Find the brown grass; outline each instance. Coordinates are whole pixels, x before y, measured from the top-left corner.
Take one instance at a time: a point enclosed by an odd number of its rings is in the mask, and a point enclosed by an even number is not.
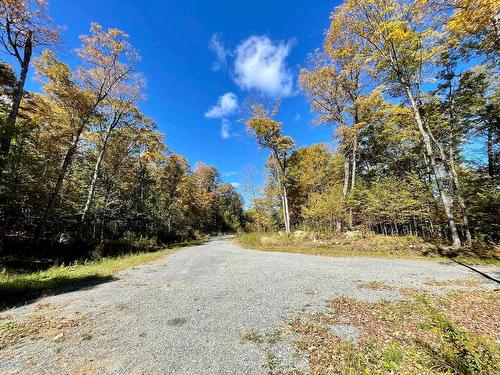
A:
[[[426,373],[436,374],[445,373],[468,373],[472,374],[493,373],[500,370],[500,313],[500,299],[496,291],[475,291],[471,292],[457,292],[441,297],[431,297],[421,296],[400,301],[371,303],[348,298],[337,298],[329,302],[329,312],[307,315],[290,322],[291,329],[300,336],[295,347],[307,357],[312,374],[341,374],[374,373],[387,374],[392,373],[403,374]],[[328,331],[330,326],[339,324],[359,327],[362,332],[355,343],[343,341]]]
[[[416,236],[404,236],[396,237],[371,234],[362,234],[348,239],[342,235],[330,234],[322,235],[312,234],[307,237],[284,236],[277,233],[239,233],[236,240],[242,247],[265,251],[274,251],[326,256],[349,257],[356,256],[386,258],[426,259],[449,262],[451,258],[441,255],[446,253],[446,246],[427,242]],[[471,264],[491,264],[500,265],[498,254],[493,253],[488,257],[475,256],[470,252],[463,256],[452,258]]]

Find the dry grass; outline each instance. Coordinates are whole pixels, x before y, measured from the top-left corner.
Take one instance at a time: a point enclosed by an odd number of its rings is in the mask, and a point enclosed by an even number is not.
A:
[[[473,292],[457,292],[446,296],[436,297],[421,296],[400,301],[371,303],[345,298],[338,298],[329,302],[330,312],[308,315],[291,322],[291,329],[301,337],[296,344],[296,349],[306,355],[312,374],[463,374],[491,374],[500,372],[500,347],[498,343],[500,339],[500,300],[496,291],[475,291]],[[356,342],[343,341],[330,332],[329,327],[338,324],[360,327],[362,333]]]
[[[42,339],[48,341],[61,342],[65,340],[65,332],[67,329],[81,325],[85,319],[80,315],[69,317],[55,318],[37,314],[30,317],[27,321],[19,323],[15,323],[11,321],[0,323],[0,350],[27,340]]]
[[[485,281],[476,279],[464,279],[448,280],[429,279],[426,281],[426,285],[433,286],[447,286],[454,287],[458,286],[465,287],[477,287],[483,285],[484,285]]]
[[[444,247],[425,241],[419,237],[411,236],[405,236],[395,237],[371,234],[363,234],[350,238],[340,235],[326,235],[320,236],[316,234],[297,237],[293,235],[289,237],[275,233],[239,233],[236,240],[242,247],[265,251],[274,251],[315,255],[345,257],[351,257],[355,256],[364,257],[391,258],[420,259],[428,259],[449,262],[451,258],[441,255],[446,252]],[[474,257],[473,254],[468,253],[467,257],[463,256],[452,258],[471,264],[491,264],[500,265],[500,259],[494,255],[487,257]]]

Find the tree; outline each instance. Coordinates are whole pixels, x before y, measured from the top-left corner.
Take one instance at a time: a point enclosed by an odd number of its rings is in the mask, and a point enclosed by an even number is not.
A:
[[[121,126],[137,126],[141,128],[142,124],[152,121],[141,114],[138,109],[133,106],[132,100],[127,100],[122,99],[118,100],[111,100],[108,110],[108,113],[100,113],[99,117],[106,121],[104,133],[101,140],[100,145],[98,145],[99,153],[94,167],[94,171],[89,185],[86,203],[82,212],[80,220],[81,224],[83,224],[92,202],[100,169],[112,132],[117,128]]]
[[[311,101],[311,109],[319,113],[316,122],[337,126],[337,136],[341,141],[341,148],[345,157],[344,171],[343,196],[345,201],[349,187],[354,188],[357,166],[356,168],[359,146],[359,132],[362,125],[360,117],[359,99],[363,88],[361,82],[361,75],[363,68],[356,49],[348,50],[334,41],[328,40],[324,46],[328,53],[329,60],[319,59],[315,68],[311,71],[302,68],[299,79],[299,85]]]
[[[24,87],[34,49],[55,44],[59,39],[57,29],[51,24],[45,0],[3,0],[0,4],[0,42],[5,52],[15,58],[19,65],[20,71],[11,95],[12,100],[8,116],[2,123],[0,134],[0,174],[3,173],[6,160],[9,153],[12,140],[16,133],[16,122],[24,92]]]
[[[306,221],[309,225],[312,228],[329,231],[334,231],[338,229],[337,223],[341,222],[345,215],[345,205],[343,204],[342,189],[341,185],[334,185],[322,192],[312,193],[308,198],[302,210]]]
[[[49,53],[45,54],[45,58],[40,65],[39,70],[48,80],[46,91],[52,90],[54,96],[61,102],[63,107],[68,111],[75,130],[60,169],[57,180],[52,192],[41,220],[37,236],[37,241],[43,234],[47,220],[53,209],[60,192],[67,173],[70,167],[82,133],[95,117],[99,107],[107,98],[119,98],[123,82],[127,81],[132,73],[134,64],[139,59],[127,40],[128,36],[123,31],[116,29],[109,29],[105,32],[100,25],[92,23],[90,36],[82,36],[83,45],[78,54],[84,64],[79,67],[76,75],[72,73],[60,63]],[[63,72],[62,77],[58,72]]]
[[[391,89],[394,95],[401,95],[408,100],[413,111],[414,119],[420,134],[447,218],[451,236],[453,249],[462,247],[452,210],[452,202],[448,194],[436,156],[429,133],[426,128],[419,103],[422,96],[422,80],[424,69],[428,63],[435,58],[437,51],[432,42],[436,32],[425,17],[425,9],[416,1],[406,0],[395,1],[350,0],[338,7],[332,18],[332,23],[330,27],[330,33],[335,33],[337,37],[352,41],[352,36],[361,41],[370,53],[370,60],[377,78]]]
[[[282,123],[272,119],[276,114],[279,106],[279,102],[272,111],[268,111],[263,105],[253,105],[253,116],[247,122],[247,126],[253,133],[256,138],[258,144],[263,148],[267,149],[271,152],[272,162],[275,168],[277,181],[279,186],[282,203],[283,218],[285,227],[285,233],[290,234],[290,218],[287,189],[288,167],[289,152],[294,146],[294,142],[291,137],[282,135]]]

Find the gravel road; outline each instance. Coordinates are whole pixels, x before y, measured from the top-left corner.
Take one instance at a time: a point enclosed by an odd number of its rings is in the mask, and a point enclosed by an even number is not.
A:
[[[0,351],[0,373],[5,374],[225,374],[266,374],[267,354],[271,351],[281,369],[307,369],[303,360],[294,355],[291,336],[282,337],[273,344],[259,345],[245,339],[249,332],[269,336],[289,319],[304,311],[324,310],[326,300],[338,296],[347,296],[366,300],[391,299],[399,297],[397,290],[377,290],[360,287],[363,282],[380,281],[399,288],[444,289],[449,287],[429,285],[429,279],[448,280],[478,278],[481,288],[493,288],[497,286],[460,265],[411,260],[389,260],[365,258],[338,258],[246,250],[233,243],[230,237],[219,237],[199,246],[185,248],[156,263],[132,268],[120,273],[115,280],[88,288],[40,299],[30,304],[0,313],[0,324],[8,319],[17,322],[49,320],[35,339],[28,337]],[[352,327],[334,327],[340,334],[353,335]],[[490,272],[498,274],[499,269],[489,268]]]

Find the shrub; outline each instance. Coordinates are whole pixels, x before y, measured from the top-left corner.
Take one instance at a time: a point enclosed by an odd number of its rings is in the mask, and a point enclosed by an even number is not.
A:
[[[155,238],[143,237],[135,237],[128,235],[124,239],[118,240],[106,240],[96,246],[92,252],[91,259],[98,259],[108,257],[114,257],[128,254],[153,251],[157,249],[157,242]]]

